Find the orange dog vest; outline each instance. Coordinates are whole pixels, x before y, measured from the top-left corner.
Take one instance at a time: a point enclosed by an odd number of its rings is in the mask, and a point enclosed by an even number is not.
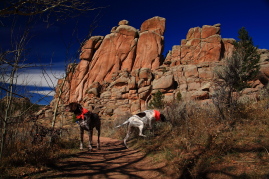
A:
[[[154,116],[156,121],[160,120],[160,112],[156,110],[154,110]]]
[[[84,120],[84,114],[85,114],[90,111],[86,110],[88,109],[82,108],[82,113],[81,114],[76,116],[77,119],[81,119],[80,118]]]

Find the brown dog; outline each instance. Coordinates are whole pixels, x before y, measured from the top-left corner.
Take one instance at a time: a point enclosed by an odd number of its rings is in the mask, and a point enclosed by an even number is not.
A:
[[[98,130],[97,149],[100,149],[100,138],[101,122],[99,117],[97,114],[89,112],[87,109],[83,108],[80,104],[76,102],[73,102],[66,106],[66,111],[72,112],[76,115],[77,121],[80,127],[80,149],[83,149],[83,142],[84,130],[88,131],[89,137],[89,151],[93,150],[92,149],[92,144],[93,128],[96,128],[97,132]]]

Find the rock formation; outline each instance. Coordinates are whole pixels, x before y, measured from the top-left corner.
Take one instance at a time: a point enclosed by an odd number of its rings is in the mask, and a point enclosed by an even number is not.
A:
[[[117,26],[112,28],[111,33],[104,37],[100,36],[95,36],[86,41],[81,50],[80,61],[77,65],[72,64],[68,69],[72,69],[66,79],[59,80],[55,98],[59,95],[59,89],[64,82],[61,98],[61,103],[65,104],[76,101],[81,103],[90,110],[93,110],[104,116],[116,116],[140,111],[146,109],[148,102],[152,99],[152,95],[160,90],[165,96],[165,101],[171,101],[175,100],[179,92],[183,99],[206,100],[210,98],[214,89],[213,81],[214,77],[214,67],[222,65],[223,60],[231,55],[233,48],[234,39],[222,39],[220,33],[220,24],[212,25],[205,25],[201,28],[199,27],[191,28],[188,32],[185,39],[182,40],[180,45],[175,45],[164,59],[161,58],[164,44],[165,19],[161,17],[154,17],[143,22],[139,31],[130,25],[127,20],[120,21]],[[269,54],[268,50],[261,50],[262,54],[261,64],[262,64],[261,76],[262,82],[258,80],[252,91],[256,91],[268,83],[269,79],[268,64]],[[50,104],[53,105],[54,101]]]
[[[222,39],[220,33],[220,23],[212,26],[206,25],[205,24],[202,28],[198,27],[192,28],[188,31],[186,38],[181,41],[181,45],[174,46],[172,50],[167,57],[167,61],[171,61],[171,66],[183,65],[190,64],[197,64],[203,62],[215,62],[219,61],[223,58],[229,56],[232,51],[233,46],[232,45],[233,39]]]
[[[80,59],[81,59],[71,80],[71,86],[69,99],[72,101],[81,101],[90,85],[94,82],[112,82],[114,77],[113,76],[121,70],[131,71],[140,68],[146,68],[155,69],[159,67],[161,62],[160,59],[163,49],[163,36],[165,29],[165,19],[160,17],[153,17],[153,18],[146,20],[141,26],[140,32],[133,27],[128,25],[128,21],[124,20],[119,22],[118,26],[112,28],[111,33],[104,37],[98,36],[91,37],[84,45],[81,50]]]

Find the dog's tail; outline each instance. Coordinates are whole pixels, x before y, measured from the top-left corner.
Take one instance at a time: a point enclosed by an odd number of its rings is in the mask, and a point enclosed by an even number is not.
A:
[[[117,128],[127,124],[128,122],[129,124],[129,120],[126,121],[120,125],[119,125],[114,128]]]

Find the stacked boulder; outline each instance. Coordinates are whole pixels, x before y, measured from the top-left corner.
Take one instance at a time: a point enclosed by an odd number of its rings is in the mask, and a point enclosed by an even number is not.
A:
[[[125,113],[134,113],[146,109],[149,102],[155,93],[159,91],[163,93],[167,102],[172,102],[179,96],[186,100],[198,100],[209,101],[214,90],[214,70],[217,66],[221,66],[225,58],[229,57],[233,50],[233,45],[234,39],[222,39],[220,33],[220,23],[212,26],[207,25],[200,27],[191,28],[188,32],[185,39],[182,40],[180,45],[175,45],[164,60],[162,56],[164,44],[165,19],[161,17],[154,17],[142,23],[140,30],[130,26],[127,20],[120,21],[117,26],[112,28],[111,33],[104,37],[100,36],[94,36],[87,40],[81,50],[80,61],[77,65],[71,63],[68,69],[70,69],[67,78],[59,80],[56,89],[55,99],[59,96],[61,91],[61,103],[66,104],[70,102],[78,102],[90,110],[97,112],[104,117],[114,117],[121,116]],[[255,89],[261,89],[268,81],[268,71],[266,67],[262,73],[264,82],[256,81]],[[263,50],[264,57],[263,64],[268,66],[266,55],[269,54],[268,50]],[[51,105],[55,105],[53,100]]]
[[[192,28],[188,31],[186,38],[181,41],[181,45],[177,45],[173,46],[172,51],[167,55],[166,61],[170,61],[172,67],[173,66],[191,64],[198,64],[202,62],[214,62],[219,61],[225,57],[230,56],[233,49],[232,43],[236,40],[232,39],[222,39],[220,33],[220,24],[216,24],[212,26],[206,25],[205,24],[202,28],[198,27]]]

